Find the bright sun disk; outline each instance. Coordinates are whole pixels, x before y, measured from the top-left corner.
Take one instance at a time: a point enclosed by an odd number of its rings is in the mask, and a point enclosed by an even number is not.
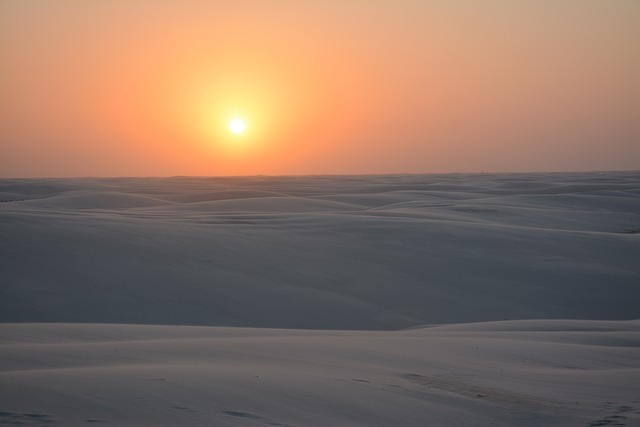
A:
[[[229,122],[229,128],[233,133],[238,134],[243,133],[246,127],[246,126],[243,120],[236,118]]]

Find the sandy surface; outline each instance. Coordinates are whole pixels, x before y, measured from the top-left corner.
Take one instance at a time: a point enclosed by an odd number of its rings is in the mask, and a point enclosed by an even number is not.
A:
[[[583,174],[415,175],[380,176],[35,180],[0,180],[0,200],[18,200],[0,203],[0,269],[4,283],[0,295],[0,322],[69,322],[173,324],[292,328],[393,330],[421,324],[536,318],[631,319],[640,317],[640,235],[628,232],[640,231],[640,172]]]
[[[124,426],[506,426],[640,426],[640,323],[636,321],[555,321],[516,321],[446,326],[390,332],[360,331],[308,331],[212,327],[67,324],[0,324],[1,353],[0,424],[85,426],[91,423]]]
[[[640,426],[640,322],[640,277],[640,172],[611,173],[345,176],[334,177],[160,178],[0,180],[0,425],[49,426],[433,426]]]

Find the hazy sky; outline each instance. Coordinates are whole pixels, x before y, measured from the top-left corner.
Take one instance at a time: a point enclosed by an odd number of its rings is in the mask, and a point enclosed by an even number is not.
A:
[[[0,177],[395,173],[399,172],[538,171],[640,169],[640,1],[634,0],[279,0],[231,1],[185,0],[0,0]],[[248,128],[237,136],[228,131],[228,122],[239,116]]]

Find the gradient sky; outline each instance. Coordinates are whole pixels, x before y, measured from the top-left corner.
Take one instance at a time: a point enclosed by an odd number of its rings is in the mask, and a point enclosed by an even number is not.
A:
[[[628,0],[385,0],[257,0],[253,1],[139,0],[0,0],[0,177],[316,174],[603,170],[640,169],[640,1]],[[248,127],[243,135],[233,135],[226,126],[233,117],[243,117]]]

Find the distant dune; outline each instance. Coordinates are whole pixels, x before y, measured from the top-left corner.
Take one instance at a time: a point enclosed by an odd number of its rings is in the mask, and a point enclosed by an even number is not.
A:
[[[640,236],[625,231],[640,228],[640,172],[533,174],[481,174],[293,177],[0,180],[0,191],[9,202],[0,203],[0,269],[3,281],[0,297],[0,322],[65,322],[169,324],[328,329],[396,329],[422,324],[537,318],[632,319],[640,317]]]
[[[331,426],[560,427],[640,426],[640,172],[491,174],[212,178],[0,179],[0,424],[31,426],[242,426],[319,427]]]

